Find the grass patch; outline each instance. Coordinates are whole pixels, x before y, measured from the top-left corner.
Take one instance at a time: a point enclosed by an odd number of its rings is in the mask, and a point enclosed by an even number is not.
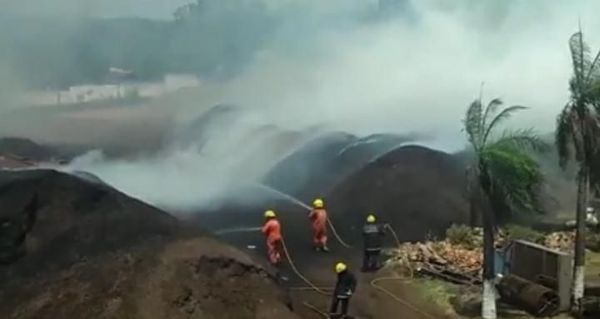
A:
[[[454,308],[450,301],[452,297],[456,296],[459,292],[458,286],[439,280],[431,279],[416,279],[409,283],[410,288],[414,290],[425,303],[433,304],[436,308],[441,309],[446,313],[450,313],[455,314]]]
[[[472,228],[468,226],[464,225],[457,225],[453,224],[446,232],[446,238],[451,244],[461,246],[467,249],[473,249],[477,248],[482,247],[483,243],[483,238],[481,229],[476,228]]]
[[[546,236],[542,233],[532,229],[531,228],[518,225],[508,225],[506,228],[507,240],[523,240],[533,242],[539,244],[543,244]]]

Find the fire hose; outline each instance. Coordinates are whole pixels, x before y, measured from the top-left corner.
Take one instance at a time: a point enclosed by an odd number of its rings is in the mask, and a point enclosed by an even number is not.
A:
[[[353,246],[351,246],[341,239],[341,238],[337,232],[336,229],[333,224],[329,218],[327,218],[327,222],[334,235],[339,243],[346,248],[350,248]]]
[[[332,288],[324,287],[318,287],[302,274],[295,265],[290,255],[284,240],[283,238],[281,239],[283,251],[292,269],[297,276],[309,286],[305,287],[297,287],[292,289],[299,290],[313,290],[323,295],[328,296],[332,295],[326,290],[333,290]],[[428,318],[436,318],[420,310],[408,302],[376,283],[387,280],[406,280],[405,278],[397,277],[382,277],[372,280],[370,284],[372,287],[384,293],[396,301],[408,307],[414,311],[423,315]],[[309,206],[291,196],[264,185],[258,185],[260,186],[285,197],[302,207],[308,210],[312,210]],[[327,217],[327,222],[332,232],[340,244],[346,248],[351,248],[351,245],[347,244],[339,235],[331,220]],[[328,314],[320,310],[316,307],[304,301],[304,306],[305,306],[320,314],[326,318],[330,318]],[[393,229],[389,224],[384,225],[392,234],[398,246],[401,244],[397,235]],[[414,277],[412,267],[407,263],[410,270],[410,278]]]
[[[426,317],[432,319],[436,318],[432,315],[423,311],[409,302],[393,293],[387,289],[377,283],[384,281],[399,281],[405,283],[409,282],[413,279],[414,275],[414,271],[410,265],[410,264],[407,260],[406,265],[410,271],[410,274],[408,278],[398,277],[400,276],[386,277],[380,277],[376,278],[370,282],[370,285],[377,290],[382,292],[390,297],[394,300],[402,304],[415,312],[420,314]],[[395,241],[397,246],[400,247],[401,245],[399,238],[393,228],[387,223],[384,227],[389,230],[393,237]]]
[[[384,281],[394,281],[409,282],[413,277],[414,273],[412,267],[407,263],[410,270],[410,275],[408,279],[399,276],[387,277],[382,277],[376,278],[369,283],[375,289],[381,292],[415,312],[420,314],[430,319],[435,319],[434,316],[420,309],[377,283]],[[301,273],[295,265],[283,238],[282,239],[282,248],[288,262],[293,271],[301,280],[308,285],[304,287],[293,287],[292,290],[311,290],[325,296],[331,296],[331,293],[327,292],[334,289],[330,287],[319,287],[313,283]],[[302,305],[320,314],[325,318],[329,318],[329,314],[321,310],[317,307],[305,301]],[[386,223],[385,228],[389,230],[398,246],[402,245],[396,233],[390,225]],[[332,223],[328,220],[330,226],[341,244],[347,247],[351,247],[343,242],[340,237],[336,235],[335,229]]]
[[[292,269],[297,276],[308,285],[308,287],[323,295],[327,296],[331,295],[324,290],[314,284],[299,271],[295,265],[290,255],[284,240],[282,236],[281,240],[283,251],[289,264]]]

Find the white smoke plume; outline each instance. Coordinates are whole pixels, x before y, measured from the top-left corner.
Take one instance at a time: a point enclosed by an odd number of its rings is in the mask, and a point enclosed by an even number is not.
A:
[[[244,109],[242,119],[253,118],[252,125],[229,124],[214,128],[209,133],[209,144],[202,147],[172,145],[155,158],[126,161],[90,160],[80,159],[73,164],[74,168],[88,170],[128,193],[161,206],[197,207],[217,197],[243,182],[254,182],[275,163],[320,131],[339,130],[359,135],[385,132],[400,133],[422,132],[434,137],[430,145],[448,151],[456,151],[464,146],[465,140],[460,130],[462,118],[467,105],[479,95],[481,82],[485,82],[484,95],[487,99],[501,97],[506,103],[530,106],[530,110],[516,117],[516,125],[535,128],[541,132],[552,132],[557,113],[567,100],[571,65],[567,42],[570,35],[577,30],[580,21],[588,42],[596,49],[600,43],[600,23],[592,14],[600,10],[598,1],[468,1],[419,0],[405,2],[404,10],[394,17],[373,15],[377,7],[377,1],[269,2],[274,13],[286,16],[285,22],[242,73],[227,82],[211,83],[205,86],[205,91],[196,92],[180,116],[188,122],[216,103],[237,105]],[[269,137],[253,135],[261,128],[272,127]],[[302,133],[291,138],[277,138],[291,129]]]

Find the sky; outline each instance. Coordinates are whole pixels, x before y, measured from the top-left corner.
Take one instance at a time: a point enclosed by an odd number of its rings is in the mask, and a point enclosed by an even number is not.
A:
[[[190,2],[193,0],[0,0],[0,13],[33,16],[62,16],[115,17],[132,16],[156,19],[170,19],[174,11],[180,6]]]

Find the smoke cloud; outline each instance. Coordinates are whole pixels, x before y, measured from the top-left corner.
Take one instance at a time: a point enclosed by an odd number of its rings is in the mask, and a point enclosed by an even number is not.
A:
[[[567,42],[570,35],[577,30],[579,20],[587,40],[593,49],[600,45],[600,22],[592,14],[600,11],[600,3],[592,0],[569,1],[515,0],[480,1],[404,0],[382,12],[378,4],[391,1],[290,1],[245,0],[255,4],[275,21],[265,36],[248,53],[242,69],[225,80],[206,80],[203,88],[187,97],[188,101],[179,114],[181,128],[190,125],[214,105],[223,103],[240,107],[244,111],[234,116],[235,120],[202,132],[202,136],[179,136],[157,157],[128,161],[111,161],[92,154],[76,160],[71,167],[92,172],[125,192],[160,206],[197,207],[244,183],[257,182],[270,167],[321,132],[342,131],[362,136],[383,132],[401,134],[418,132],[434,138],[421,143],[450,152],[464,148],[465,139],[461,132],[461,122],[467,105],[479,95],[482,81],[484,99],[500,97],[508,104],[524,105],[532,108],[515,118],[514,124],[520,127],[533,127],[543,133],[552,131],[557,113],[567,100],[571,66]],[[206,142],[189,145],[178,143],[178,138],[187,140],[202,139]],[[229,21],[232,28],[244,28],[244,21]]]

